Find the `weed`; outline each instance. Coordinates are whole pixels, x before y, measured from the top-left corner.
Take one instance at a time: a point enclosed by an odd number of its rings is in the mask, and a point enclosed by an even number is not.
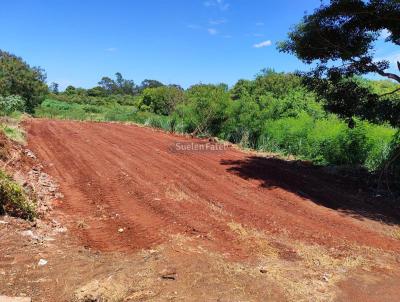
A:
[[[34,203],[30,201],[28,197],[23,190],[18,184],[14,182],[12,178],[4,172],[0,170],[0,213],[4,214],[8,214],[13,216],[20,217],[26,219],[31,220],[37,216],[36,212],[36,208]]]

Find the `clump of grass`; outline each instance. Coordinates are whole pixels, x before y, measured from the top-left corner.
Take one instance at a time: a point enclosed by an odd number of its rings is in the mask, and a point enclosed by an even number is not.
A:
[[[0,214],[8,214],[12,216],[19,217],[25,219],[31,220],[37,216],[35,204],[31,201],[20,186],[8,175],[4,172],[0,170]]]
[[[392,237],[396,239],[400,240],[400,228],[396,228],[392,233]]]
[[[5,123],[1,123],[0,126],[1,131],[9,138],[12,140],[17,142],[21,144],[25,144],[26,142],[25,132],[19,127],[17,126],[9,125]]]

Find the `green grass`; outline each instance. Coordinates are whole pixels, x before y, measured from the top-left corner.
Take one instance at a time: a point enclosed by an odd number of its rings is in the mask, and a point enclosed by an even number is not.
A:
[[[396,130],[388,126],[375,125],[362,121],[358,121],[356,127],[353,129],[348,128],[345,122],[333,115],[320,119],[315,119],[307,114],[303,114],[298,117],[280,118],[282,119],[267,121],[264,129],[258,143],[258,149],[290,155],[294,155],[300,158],[311,160],[315,163],[323,165],[331,164],[336,165],[357,165],[366,167],[370,171],[377,169],[388,155],[390,151],[390,144],[396,132]]]
[[[19,112],[14,112],[8,116],[4,116],[0,117],[0,129],[8,138],[21,144],[25,144],[26,142],[26,136],[24,130],[20,127],[20,123],[25,117],[25,115]]]
[[[0,170],[0,213],[31,220],[37,216],[35,204],[32,202],[30,200],[23,190],[18,184],[14,182],[12,178],[3,171]]]
[[[26,142],[25,132],[19,127],[17,126],[12,126],[5,124],[1,123],[3,124],[0,124],[0,130],[10,139],[22,144],[25,144]]]
[[[121,105],[117,103],[113,103],[105,105],[96,105],[72,103],[49,99],[46,99],[35,111],[35,116],[38,117],[64,119],[98,121],[114,121],[129,122],[148,125],[149,126],[166,130],[170,130],[171,118],[167,116],[161,116],[148,112],[138,111],[136,107],[133,106]]]

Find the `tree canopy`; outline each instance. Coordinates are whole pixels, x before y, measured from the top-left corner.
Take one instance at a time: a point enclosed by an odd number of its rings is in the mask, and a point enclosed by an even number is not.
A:
[[[306,15],[303,19],[288,35],[288,40],[279,44],[280,51],[293,54],[307,64],[315,63],[315,66],[311,72],[303,73],[305,84],[317,92],[320,97],[325,99],[327,109],[349,119],[354,115],[377,122],[388,121],[394,125],[398,126],[400,122],[400,94],[396,94],[400,89],[397,85],[394,90],[381,95],[361,85],[356,77],[372,73],[377,74],[400,84],[400,75],[390,71],[390,62],[386,60],[378,60],[374,58],[375,48],[375,42],[382,37],[382,33],[386,33],[385,42],[400,45],[400,2],[396,0],[331,0],[329,4],[323,4],[310,15]],[[396,63],[400,70],[400,62]]]
[[[44,70],[38,67],[32,67],[25,62],[21,58],[7,52],[0,50],[0,95],[4,96],[19,95],[24,99],[27,111],[32,112],[35,106],[41,103],[41,102],[48,91],[48,88],[45,82],[46,76]]]

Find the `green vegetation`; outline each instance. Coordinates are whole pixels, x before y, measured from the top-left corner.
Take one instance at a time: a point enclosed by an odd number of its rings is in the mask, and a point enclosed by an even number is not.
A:
[[[6,214],[31,220],[37,216],[35,206],[30,200],[23,190],[18,184],[13,181],[13,179],[4,172],[0,170],[0,214]]]
[[[88,90],[74,88],[57,95],[53,94],[36,109],[34,116],[67,119],[102,121],[121,121],[138,123],[165,130],[202,136],[215,136],[242,146],[259,150],[279,153],[309,160],[321,165],[344,165],[363,166],[371,171],[377,170],[387,158],[390,153],[396,129],[386,124],[376,124],[355,118],[353,127],[348,127],[347,121],[334,114],[327,112],[324,108],[324,104],[318,101],[314,93],[307,90],[303,85],[301,77],[293,74],[278,73],[271,70],[264,70],[252,80],[241,80],[229,90],[225,84],[215,85],[198,84],[184,90],[174,86],[167,86],[160,84],[142,89],[135,95],[110,94],[96,97],[88,95]],[[390,89],[389,84],[384,82],[363,80],[366,87],[380,91]]]
[[[353,117],[357,116],[370,121],[387,121],[397,128],[400,124],[400,106],[399,95],[393,98],[393,93],[399,91],[400,75],[392,72],[389,61],[376,57],[377,40],[381,39],[383,30],[389,34],[383,41],[395,45],[400,45],[400,28],[397,23],[400,18],[400,2],[392,0],[368,0],[364,1],[332,0],[328,2],[324,2],[311,14],[305,15],[301,22],[290,31],[287,40],[280,43],[279,48],[282,52],[293,54],[307,64],[314,64],[311,72],[302,73],[304,83],[321,97],[325,99],[326,109],[347,119],[351,127]],[[382,93],[369,89],[357,77],[370,73],[374,73],[393,81],[392,90]]]
[[[14,111],[5,116],[4,115],[0,117],[0,130],[10,139],[14,141],[24,145],[26,143],[26,139],[24,130],[22,129],[20,125],[21,121],[25,118],[25,115],[18,111]]]
[[[377,58],[378,39],[396,46],[400,46],[400,29],[398,21],[400,17],[400,2],[393,0],[370,0],[362,1],[332,0],[328,2],[321,2],[320,7],[304,17],[289,33],[286,41],[280,43],[279,47],[280,51],[292,54],[307,64],[314,64],[310,72],[300,73],[303,82],[307,88],[315,92],[327,111],[335,113],[346,120],[350,128],[354,127],[356,117],[376,123],[388,122],[394,127],[400,127],[400,75],[390,68],[391,62],[387,59]],[[380,169],[385,175],[384,179],[388,188],[393,183],[399,187],[400,143],[398,139],[394,139],[388,151],[380,152],[374,146],[372,154],[385,154],[385,160],[381,162]],[[359,77],[372,73],[388,79],[380,82],[367,81]],[[379,157],[368,160],[370,166],[377,168],[377,161]],[[382,40],[382,33],[387,33],[386,37]],[[376,132],[369,127],[370,134]],[[396,66],[400,71],[400,61]]]
[[[105,105],[101,105],[83,104],[71,102],[65,102],[53,99],[47,99],[35,110],[35,116],[60,119],[82,120],[99,121],[113,121],[130,122],[142,124],[171,131],[170,124],[171,117],[158,115],[147,111],[138,111],[136,106],[121,105],[115,102]]]
[[[0,50],[0,96],[7,97],[18,95],[20,97],[13,97],[6,99],[0,98],[0,110],[9,110],[12,106],[22,107],[29,112],[33,112],[35,106],[39,105],[48,91],[47,85],[45,84],[46,76],[43,70],[37,67],[32,67],[30,66],[20,58],[7,52]],[[24,105],[21,104],[21,100],[17,100],[17,98],[22,98]],[[7,102],[11,102],[15,104],[9,106]],[[18,110],[23,108],[14,108]]]

